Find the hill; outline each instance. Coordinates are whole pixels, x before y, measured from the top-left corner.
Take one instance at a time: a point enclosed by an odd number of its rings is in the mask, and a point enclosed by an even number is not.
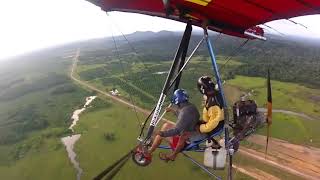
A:
[[[222,61],[230,56],[243,64],[232,72],[240,75],[265,77],[266,69],[270,67],[271,73],[271,78],[277,80],[297,83],[313,87],[320,87],[320,47],[320,40],[307,38],[284,36],[268,35],[268,41],[252,40],[247,43],[238,53],[234,54],[237,49],[245,40],[221,34],[211,33],[211,37],[214,42],[215,52],[218,56],[226,57]],[[126,36],[130,43],[130,45],[123,36],[114,37],[117,44],[119,53],[122,58],[132,57],[133,52],[135,59],[143,62],[152,61],[167,61],[171,60],[180,41],[182,34],[181,32],[175,32],[161,31],[156,33],[152,32],[137,32]],[[106,59],[114,55],[115,50],[113,40],[110,36],[109,38],[98,39],[86,42],[77,43],[77,46],[84,47],[86,52],[94,51],[96,58]],[[196,30],[190,42],[190,49],[195,46],[202,36]],[[201,46],[197,54],[201,54],[202,58],[207,58],[208,56],[206,47]]]

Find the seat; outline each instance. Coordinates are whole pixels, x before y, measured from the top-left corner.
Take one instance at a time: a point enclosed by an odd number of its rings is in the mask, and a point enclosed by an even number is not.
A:
[[[196,150],[199,149],[199,144],[200,144],[206,141],[207,140],[215,137],[218,136],[223,133],[224,129],[224,125],[219,125],[223,123],[219,123],[219,124],[214,130],[207,134],[207,137],[203,138],[199,140],[190,142],[190,144],[186,145],[186,148],[185,146],[184,151]]]

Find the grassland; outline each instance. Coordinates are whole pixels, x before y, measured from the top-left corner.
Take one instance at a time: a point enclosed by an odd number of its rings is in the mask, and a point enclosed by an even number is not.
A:
[[[96,175],[99,171],[125,153],[127,149],[131,148],[134,144],[129,144],[134,141],[135,134],[130,134],[138,127],[134,119],[134,114],[129,114],[129,112],[133,113],[131,109],[112,103],[113,105],[105,110],[99,110],[84,114],[80,123],[77,129],[78,132],[83,134],[81,139],[77,145],[76,148],[80,158],[80,162],[85,170],[83,179],[89,179]],[[157,64],[148,64],[152,69],[147,70],[142,68],[140,64],[131,66],[133,73],[130,70],[130,77],[125,73],[118,71],[119,74],[112,75],[116,79],[120,77],[130,81],[129,85],[132,89],[124,87],[123,89],[123,84],[117,84],[108,77],[104,78],[99,77],[88,81],[88,82],[101,88],[107,89],[115,85],[127,99],[126,93],[131,93],[134,97],[136,102],[143,104],[155,103],[151,101],[146,101],[147,97],[147,93],[156,97],[159,85],[154,84],[164,80],[165,75],[158,75],[156,82],[150,73],[151,72],[165,71],[169,63]],[[173,164],[167,165],[155,158],[154,163],[149,167],[141,169],[136,167],[130,160],[128,163],[116,177],[118,179],[145,179],[154,178],[154,174],[157,174],[157,178],[165,178],[169,179],[178,178],[207,178],[205,174],[195,167],[187,164],[186,160],[180,158]],[[293,117],[281,114],[275,114],[274,120],[280,119],[272,125],[275,127],[271,136],[295,143],[313,145],[318,146],[314,143],[306,143],[311,137],[317,140],[317,135],[314,130],[318,122],[314,121],[306,121],[293,116]],[[197,60],[192,63],[184,73],[181,86],[189,90],[191,96],[191,100],[200,106],[200,96],[192,82],[196,82],[196,78],[201,75],[211,73],[210,69],[205,71],[195,71],[196,68],[203,69],[209,66],[209,62],[202,62],[202,64]],[[253,164],[256,164],[258,168],[275,176],[281,178],[300,179],[296,177],[285,173],[280,170],[240,156],[235,160],[240,166],[249,167]],[[229,103],[235,102],[245,89],[231,83],[226,83],[225,88]],[[105,141],[104,134],[110,132],[115,134],[116,140],[112,142]],[[236,173],[237,179],[248,179],[242,173]],[[280,130],[285,126],[290,126],[286,130],[284,136]],[[92,153],[90,150],[100,149],[101,151],[97,153]],[[122,144],[119,139],[126,139],[128,143]],[[112,155],[116,155],[112,157],[104,156],[105,152]],[[82,70],[88,71],[88,68],[80,68],[80,78]],[[198,171],[195,176],[188,172]],[[132,92],[132,90],[138,88],[142,91]],[[291,134],[298,133],[302,135],[291,136]],[[102,66],[108,70],[108,64]],[[128,131],[127,127],[136,127]],[[159,174],[159,169],[163,172],[169,172]],[[91,166],[92,162],[98,166]],[[264,130],[260,130],[259,133],[264,133]],[[200,160],[199,154],[195,157]],[[237,67],[237,62],[232,64]],[[121,113],[124,109],[127,113]],[[221,176],[226,172],[220,172]],[[310,130],[307,134],[306,128]],[[84,147],[93,147],[89,149]],[[134,121],[127,121],[129,119]]]
[[[139,129],[137,120],[132,109],[107,99],[94,101],[91,107],[81,116],[81,120],[76,128],[76,132],[82,134],[81,138],[76,146],[76,151],[78,155],[81,166],[84,170],[83,179],[90,179],[98,174],[103,169],[107,167],[113,162],[123,155],[136,144],[136,137]],[[209,179],[208,175],[180,155],[175,162],[165,163],[159,160],[157,156],[158,150],[154,155],[152,164],[150,166],[142,168],[137,166],[130,160],[128,162],[115,178],[116,179],[164,179],[162,178],[171,179],[181,178],[186,179]],[[276,177],[283,179],[287,178],[296,180],[300,178],[282,171],[276,168],[264,164],[259,161],[252,160],[245,156],[237,155],[235,158],[236,165],[255,171],[258,169],[273,175]],[[234,178],[237,179],[252,179],[251,178],[235,170]],[[202,160],[202,153],[192,153],[193,158],[194,156],[200,163]],[[110,133],[114,134],[114,140],[107,140],[104,135]],[[220,176],[225,177],[226,173],[225,171],[216,171]],[[140,118],[144,116],[139,113]],[[255,166],[251,167],[253,163]]]
[[[294,144],[298,144],[316,147],[320,148],[320,139],[319,128],[320,124],[319,120],[305,120],[295,116],[283,114],[281,113],[274,113],[273,118],[273,122],[271,128],[271,137],[282,139]],[[263,128],[258,130],[258,134],[266,135],[266,128]]]
[[[50,132],[46,132],[38,133],[33,135],[33,137],[19,143],[13,146],[0,146],[0,151],[1,155],[6,155],[7,160],[1,159],[0,170],[0,175],[1,179],[20,180],[41,180],[46,179],[50,180],[61,179],[75,179],[75,175],[76,173],[68,159],[65,149],[61,142],[59,137],[48,137],[44,135]],[[18,160],[12,160],[11,158],[12,156],[21,158]]]
[[[89,83],[107,91],[111,90],[112,88],[116,88],[121,91],[122,96],[128,99],[132,99],[140,106],[147,108],[149,108],[155,104],[162,88],[162,84],[166,77],[166,73],[162,74],[154,74],[157,72],[167,72],[170,67],[171,63],[167,61],[153,62],[146,61],[148,62],[136,61],[130,62],[130,60],[125,60],[121,59],[121,61],[114,57],[107,58],[104,64],[94,64],[90,60],[90,64],[86,64],[85,58],[90,58],[84,53],[81,54],[85,57],[80,58],[80,62],[77,71],[78,76]],[[209,68],[210,64],[209,60],[200,56],[198,56],[193,59],[184,73],[181,82],[181,87],[187,89],[190,95],[192,101],[200,106],[201,96],[197,91],[195,83],[200,76],[207,74],[212,74],[212,70]],[[230,86],[226,86],[227,92],[230,92],[229,101],[233,102],[240,97],[240,92]],[[229,76],[229,72],[235,67],[241,64],[239,62],[231,60],[226,67],[223,74],[225,76]],[[224,63],[220,60],[226,57],[219,56],[219,63],[222,64]],[[195,69],[202,69],[199,71],[195,71]],[[129,98],[129,93],[133,97]]]
[[[78,125],[75,127],[76,133],[82,133],[81,139],[76,145],[76,151],[78,155],[80,164],[84,171],[82,179],[91,179],[116,160],[123,155],[136,144],[136,139],[139,128],[135,115],[132,109],[106,99],[106,107],[95,109],[95,103],[99,102],[94,100],[92,109],[82,115]],[[197,167],[193,166],[189,161],[181,156],[180,155],[176,161],[167,164],[159,160],[156,152],[154,155],[153,162],[150,166],[143,168],[136,166],[130,159],[121,171],[114,179],[130,179],[201,179],[209,179],[209,176],[203,172]],[[114,140],[106,140],[104,136],[107,133],[112,133],[116,136]],[[236,179],[250,179],[249,177],[239,173]],[[201,161],[202,154],[192,154]],[[218,171],[220,175],[224,176],[226,172]],[[138,117],[142,117],[141,113]]]
[[[301,112],[311,116],[313,116],[319,120],[320,116],[320,101],[315,100],[320,96],[320,91],[316,89],[307,88],[307,87],[292,83],[288,83],[277,81],[272,81],[273,105],[274,109],[283,109],[290,110],[296,112]],[[252,94],[252,98],[255,99],[260,106],[264,106],[266,103],[266,80],[263,78],[251,77],[239,76],[235,76],[237,77],[227,82],[229,84],[237,87],[246,92],[250,92]]]
[[[146,60],[146,62],[140,61],[134,61],[130,63],[128,59],[121,59],[121,62],[116,57],[110,57],[104,64],[94,64],[91,60],[89,65],[83,60],[77,71],[80,78],[86,80],[91,84],[107,91],[114,87],[118,89],[123,97],[129,100],[133,99],[137,105],[150,109],[155,104],[161,90],[162,84],[165,80],[166,74],[155,74],[155,72],[167,72],[171,64],[167,61],[154,61]],[[320,91],[296,84],[277,81],[272,81],[273,97],[273,105],[274,109],[283,109],[305,114],[312,117],[317,120],[320,118],[320,105],[316,98],[320,96]],[[224,85],[225,92],[229,105],[231,105],[240,98],[241,95],[251,93],[250,99],[255,99],[260,107],[265,107],[266,101],[266,80],[262,78],[239,76],[232,75],[234,69],[243,64],[235,59],[230,61],[225,66],[223,60],[225,56],[218,56],[218,63],[223,67],[221,72],[226,82]],[[286,140],[292,143],[319,147],[320,136],[316,132],[316,127],[319,127],[320,121],[309,121],[297,116],[276,113],[274,117],[274,123],[272,127],[272,137]],[[201,56],[196,56],[187,67],[183,74],[180,87],[186,89],[190,96],[190,101],[196,104],[200,110],[201,107],[201,96],[196,87],[197,78],[203,75],[208,75],[212,74],[211,63],[208,59]],[[261,129],[257,133],[265,135],[265,129]],[[84,52],[83,56],[87,57]],[[118,66],[114,65],[118,62]],[[121,64],[123,69],[121,70]]]
[[[0,81],[1,92],[0,93],[0,179],[20,180],[23,179],[35,180],[39,179],[74,179],[76,175],[74,170],[68,158],[64,147],[59,138],[71,133],[67,128],[70,123],[70,118],[73,111],[75,109],[84,102],[85,98],[89,93],[73,83],[69,77],[69,68],[71,64],[71,57],[65,58],[67,56],[73,55],[76,50],[70,49],[52,49],[49,51],[24,56],[5,62],[1,62],[0,70],[1,74]]]
[[[72,56],[76,52],[74,47],[50,50],[3,63],[0,67],[0,172],[0,179],[20,180],[25,179],[35,180],[40,179],[75,179],[76,173],[69,160],[60,138],[70,133],[67,128],[70,122],[71,113],[84,103],[84,97],[93,94],[72,83],[68,76]],[[137,105],[150,109],[154,105],[161,89],[166,74],[153,74],[156,72],[167,71],[170,66],[167,50],[148,51],[151,55],[141,53],[139,58],[136,53],[128,53],[129,48],[123,47],[121,57],[116,57],[110,49],[109,43],[101,43],[91,47],[86,43],[83,47],[76,76],[101,89],[107,91],[116,88],[120,91],[122,97],[128,100],[133,99]],[[81,166],[84,170],[83,179],[90,179],[125,153],[135,144],[139,126],[135,114],[131,109],[112,101],[100,97],[93,104],[81,117],[80,121],[76,128],[76,132],[83,134],[75,146]],[[159,161],[156,153],[153,164],[145,168],[139,168],[130,161],[115,178],[118,179],[209,179],[208,175],[180,156],[175,162],[167,164]],[[304,87],[296,84],[273,81],[274,97],[274,107],[304,113],[313,117],[319,117],[319,90]],[[294,143],[320,147],[319,134],[317,130],[319,126],[319,121],[308,121],[294,116],[275,113],[272,132],[272,136]],[[235,69],[244,64],[236,58],[228,62],[222,71],[222,77],[227,81],[224,85],[229,104],[233,103],[245,92],[252,92],[253,96],[262,107],[265,102],[265,80],[261,78],[235,76]],[[212,74],[211,65],[206,57],[196,56],[188,66],[182,77],[181,86],[188,90],[192,101],[200,108],[201,96],[197,91],[195,82],[199,76]],[[247,167],[254,165],[263,170],[283,179],[297,179],[295,177],[273,168],[238,156],[235,161],[242,166]],[[235,179],[249,179],[251,178],[238,172]],[[104,137],[109,133],[114,134],[115,140],[109,140]],[[220,55],[217,62],[223,66],[225,57]],[[202,161],[202,154],[192,154],[197,160]],[[219,175],[225,176],[225,171],[217,171]],[[144,119],[143,114],[137,114],[140,120]],[[257,133],[264,134],[266,129],[261,129]]]
[[[307,145],[316,147],[320,147],[320,135],[318,132],[318,127],[320,127],[320,112],[319,114],[320,105],[319,101],[315,101],[313,98],[320,96],[320,90],[308,88],[297,84],[280,82],[278,81],[272,81],[273,105],[273,109],[279,109],[290,110],[296,112],[301,112],[314,118],[314,120],[305,119],[301,117],[279,113],[274,113],[273,122],[271,129],[271,136],[276,138],[285,140],[295,144]],[[251,98],[256,100],[260,107],[264,107],[266,102],[266,96],[265,79],[261,78],[240,76],[236,76],[236,78],[228,81],[227,83],[240,89],[244,92],[250,93],[252,94]],[[258,131],[259,134],[266,135],[266,127]]]

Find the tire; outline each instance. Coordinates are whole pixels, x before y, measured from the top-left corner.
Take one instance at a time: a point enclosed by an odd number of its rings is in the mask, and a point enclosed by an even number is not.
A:
[[[132,155],[132,159],[136,165],[137,164],[139,166],[140,166],[144,167],[149,165],[151,163],[151,159],[150,158],[146,158],[143,154],[144,153],[138,152],[134,152]]]

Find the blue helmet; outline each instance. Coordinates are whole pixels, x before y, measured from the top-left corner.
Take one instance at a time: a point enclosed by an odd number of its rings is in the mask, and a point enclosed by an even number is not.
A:
[[[175,90],[171,99],[171,103],[175,104],[176,105],[181,104],[179,103],[187,102],[189,97],[186,91],[182,89],[179,89]]]

